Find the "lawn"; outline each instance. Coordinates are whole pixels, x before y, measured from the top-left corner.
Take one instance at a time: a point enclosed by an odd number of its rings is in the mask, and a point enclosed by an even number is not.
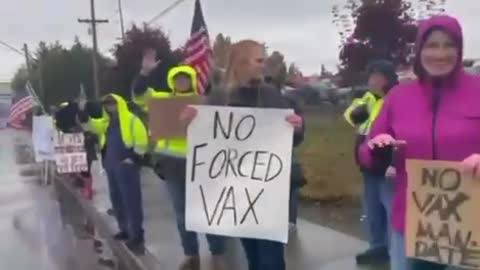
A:
[[[354,130],[345,121],[340,110],[327,105],[321,105],[316,107],[308,107],[305,111],[307,132],[304,143],[300,147],[298,151],[300,159],[302,163],[308,183],[302,190],[302,197],[305,199],[325,202],[329,202],[341,200],[355,200],[359,198],[362,188],[362,180],[353,158]]]

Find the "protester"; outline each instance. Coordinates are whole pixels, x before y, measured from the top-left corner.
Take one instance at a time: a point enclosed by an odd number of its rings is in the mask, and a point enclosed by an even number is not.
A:
[[[358,161],[358,155],[355,154],[356,159],[364,178],[364,211],[366,215],[367,226],[370,246],[368,250],[356,256],[356,262],[360,265],[385,263],[389,259],[390,217],[394,185],[391,181],[386,181],[385,177],[387,169],[391,160],[391,153],[386,152],[387,156],[381,158],[375,167],[369,168],[360,165]],[[368,83],[370,91],[366,92],[364,96],[359,99],[355,99],[345,112],[345,118],[352,126],[357,127],[357,134],[355,146],[355,153],[357,153],[359,147],[364,141],[377,117],[381,110],[384,101],[384,97],[390,90],[390,89],[398,84],[398,77],[396,73],[394,65],[390,62],[385,60],[375,60],[368,67],[369,78]]]
[[[480,124],[480,78],[464,72],[462,63],[463,53],[463,37],[461,27],[456,19],[448,16],[435,16],[421,23],[416,43],[416,59],[413,67],[418,79],[401,85],[392,90],[385,102],[384,106],[371,131],[368,142],[363,144],[360,149],[360,160],[363,166],[370,167],[377,153],[376,149],[388,149],[395,145],[400,148],[396,160],[397,181],[393,210],[393,223],[391,265],[392,270],[412,270],[445,269],[445,266],[419,260],[406,258],[405,231],[407,178],[405,160],[410,159],[462,161],[465,168],[479,178],[480,160],[480,138],[479,134]]]
[[[179,270],[195,270],[200,269],[199,244],[198,245],[197,233],[186,230],[185,217],[185,207],[186,169],[187,141],[185,137],[156,141],[156,147],[152,156],[152,163],[155,171],[158,176],[166,181],[167,187],[171,197],[176,216],[177,225],[181,240],[185,257],[184,261],[179,266]],[[195,70],[189,66],[180,66],[172,68],[168,74],[168,84],[171,91],[159,91],[147,87],[146,77],[159,63],[155,58],[155,54],[151,51],[145,54],[142,67],[141,75],[134,85],[134,100],[140,105],[148,104],[148,99],[155,98],[169,98],[179,96],[193,96],[198,95],[197,74]],[[225,238],[220,236],[210,235],[206,235],[210,251],[212,255],[212,270],[223,270],[227,269],[223,257],[225,250]]]
[[[81,115],[80,119],[83,123],[87,123],[90,128],[100,136],[100,143],[104,156],[103,166],[106,170],[110,193],[110,197],[119,229],[118,233],[113,236],[117,240],[125,240],[128,248],[137,254],[144,254],[144,240],[142,196],[140,181],[140,165],[148,146],[148,135],[146,127],[139,117],[132,113],[126,101],[120,96],[113,94],[109,94],[102,99],[102,108],[98,108],[86,106]]]
[[[208,105],[219,105],[241,107],[276,108],[293,108],[286,98],[282,96],[279,90],[267,85],[263,82],[266,56],[264,46],[255,41],[249,40],[243,40],[233,45],[226,73],[226,81],[222,89],[216,89],[212,91],[208,99]],[[249,270],[285,270],[284,247],[283,243],[266,240],[242,238],[241,241],[247,257]],[[303,118],[297,114],[293,114],[285,118],[295,129],[293,146],[299,144],[303,137]],[[187,124],[196,116],[196,109],[189,107],[184,110],[181,117]],[[294,164],[299,161],[291,161]]]
[[[79,104],[81,101],[77,99],[60,104],[59,109],[51,108],[52,111],[55,111],[54,118],[57,129],[64,133],[83,133],[85,149],[87,157],[87,162],[88,168],[86,172],[82,172],[79,174],[80,178],[76,178],[76,186],[83,188],[83,196],[87,199],[93,199],[93,180],[91,172],[91,165],[97,158],[95,149],[98,142],[97,136],[91,132],[83,129],[78,119],[80,111]]]

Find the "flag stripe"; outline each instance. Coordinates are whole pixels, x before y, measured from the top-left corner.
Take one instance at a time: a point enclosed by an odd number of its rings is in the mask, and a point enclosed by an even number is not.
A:
[[[37,103],[37,102],[34,96],[32,96],[31,91],[32,89],[27,86],[27,95],[22,97],[18,99],[11,105],[9,114],[7,122],[11,127],[18,129],[24,128],[23,123],[25,119],[27,114]]]
[[[210,73],[211,69],[210,64],[210,59],[212,51],[210,45],[209,37],[206,25],[203,17],[203,13],[201,7],[200,0],[196,0],[191,32],[191,35],[185,46],[186,57],[185,58],[184,63],[193,67],[197,72],[198,76],[198,90],[200,94],[204,94],[209,81]]]

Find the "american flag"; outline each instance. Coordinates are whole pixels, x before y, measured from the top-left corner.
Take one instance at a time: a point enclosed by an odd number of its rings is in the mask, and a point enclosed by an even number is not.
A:
[[[38,102],[38,98],[33,90],[33,89],[29,83],[27,83],[26,88],[26,93],[22,94],[16,96],[10,108],[10,111],[7,122],[11,127],[19,129],[24,128],[23,124],[26,118],[27,113],[40,103]]]
[[[194,67],[198,74],[198,90],[200,94],[204,94],[209,82],[211,67],[212,49],[211,51],[209,36],[202,10],[200,0],[196,0],[190,38],[185,45],[186,57],[184,61],[187,65]]]

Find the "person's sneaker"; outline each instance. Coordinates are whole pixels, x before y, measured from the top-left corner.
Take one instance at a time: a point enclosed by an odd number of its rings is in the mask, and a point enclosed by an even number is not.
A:
[[[359,265],[371,265],[387,263],[390,260],[388,250],[387,248],[376,248],[374,249],[370,249],[364,252],[357,255],[356,258],[356,263]]]
[[[140,241],[128,241],[126,244],[127,248],[133,253],[138,256],[141,256],[145,255],[145,247],[144,242]]]
[[[197,256],[193,257],[186,257],[179,267],[179,270],[200,270],[200,258]]]
[[[225,270],[227,269],[225,260],[223,256],[219,255],[213,255],[211,259],[211,270]]]
[[[113,234],[113,239],[117,241],[125,241],[129,239],[127,238],[129,238],[127,233],[122,231],[120,232],[119,232],[114,235]]]

